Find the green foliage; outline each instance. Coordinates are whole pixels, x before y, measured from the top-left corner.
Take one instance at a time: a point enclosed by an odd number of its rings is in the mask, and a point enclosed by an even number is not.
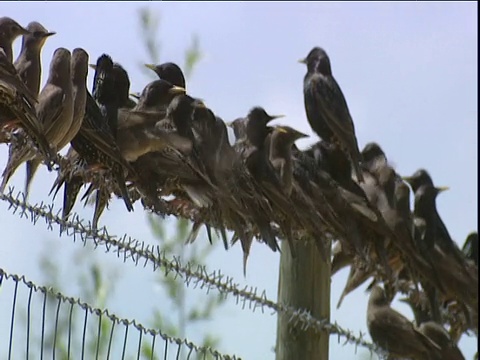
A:
[[[160,64],[160,55],[161,43],[159,39],[160,20],[160,16],[151,11],[147,7],[139,8],[139,25],[147,55],[148,62],[139,62],[139,69],[150,78],[154,79],[157,76],[143,65],[146,63]],[[200,49],[200,41],[197,35],[195,33],[192,37],[192,42],[185,52],[185,60],[183,68],[183,71],[186,78],[191,78],[194,69],[203,58],[203,54]]]

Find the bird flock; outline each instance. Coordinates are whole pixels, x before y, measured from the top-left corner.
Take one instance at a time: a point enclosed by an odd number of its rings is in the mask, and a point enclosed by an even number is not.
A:
[[[446,188],[435,186],[427,171],[422,169],[407,178],[397,174],[379,145],[372,141],[359,151],[353,121],[343,94],[333,75],[330,60],[324,49],[315,46],[301,62],[306,65],[307,71],[303,81],[306,116],[311,127],[321,140],[305,150],[298,149],[294,141],[307,136],[289,126],[269,124],[282,115],[272,115],[260,106],[252,107],[247,115],[226,123],[200,100],[187,94],[184,75],[177,64],[145,65],[158,75],[158,79],[147,84],[140,94],[130,94],[130,80],[124,68],[105,53],[89,66],[89,54],[83,49],[56,49],[51,59],[47,82],[40,92],[41,64],[40,55],[46,40],[54,34],[35,21],[24,28],[11,18],[1,17],[0,22],[0,142],[9,144],[8,161],[2,175],[1,192],[19,165],[26,164],[26,195],[36,170],[42,163],[58,174],[49,194],[55,196],[63,186],[62,216],[67,219],[83,186],[88,186],[82,200],[94,199],[95,206],[92,224],[95,228],[112,195],[122,198],[128,211],[133,211],[133,203],[140,200],[144,208],[161,215],[173,214],[193,220],[193,227],[187,242],[193,242],[203,225],[212,242],[212,227],[223,240],[226,249],[239,241],[244,254],[244,271],[253,239],[263,242],[274,251],[279,250],[278,239],[286,239],[293,257],[300,241],[313,241],[325,261],[330,254],[329,247],[333,245],[332,274],[349,265],[350,273],[338,307],[346,295],[371,278],[367,325],[374,342],[394,358],[423,359],[464,359],[456,345],[463,332],[478,332],[478,236],[476,232],[469,235],[462,250],[455,244],[436,209],[436,196]],[[415,313],[414,323],[391,308],[390,303],[398,292]],[[23,37],[21,52],[13,63],[12,44],[19,36]],[[89,92],[86,83],[89,67],[94,71],[93,89]],[[232,128],[236,139],[233,145],[229,142],[227,126]],[[410,206],[410,190],[414,195],[413,211]],[[68,151],[64,157],[58,153],[69,145]],[[234,233],[229,242],[227,229]]]

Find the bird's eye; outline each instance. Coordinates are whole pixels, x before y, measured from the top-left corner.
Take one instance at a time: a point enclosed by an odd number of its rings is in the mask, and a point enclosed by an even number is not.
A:
[[[34,37],[41,37],[42,33],[40,31],[36,31],[33,33]]]

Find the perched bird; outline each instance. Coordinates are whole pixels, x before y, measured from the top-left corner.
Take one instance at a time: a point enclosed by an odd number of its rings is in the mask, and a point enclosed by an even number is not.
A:
[[[103,54],[96,61],[93,91],[94,97],[87,91],[86,109],[82,124],[78,132],[71,142],[72,146],[91,169],[98,167],[109,170],[129,212],[133,207],[126,186],[125,171],[133,175],[135,171],[122,156],[113,134],[116,130],[117,124],[118,108],[124,106],[128,99],[129,87],[130,83],[126,71],[118,64],[114,63],[108,55]],[[98,190],[93,224],[95,227],[110,195],[105,190],[105,184],[95,184],[102,189]],[[71,199],[70,203],[75,200],[76,193],[72,193],[67,195]],[[93,190],[92,185],[87,191],[86,196]]]
[[[435,322],[431,321],[427,321],[420,324],[418,330],[423,334],[435,342],[441,349],[442,359],[445,360],[466,360],[462,354],[455,343],[450,337],[449,333],[439,324]]]
[[[88,61],[89,57],[86,51],[81,48],[75,48],[72,53],[71,62],[71,77],[74,99],[74,112],[72,124],[65,135],[59,143],[58,148],[61,149],[71,142],[79,130],[82,124],[85,112],[87,93],[86,83],[88,72]]]
[[[293,184],[293,171],[292,148],[295,141],[299,139],[308,137],[309,136],[287,126],[280,126],[275,128],[271,134],[269,157],[270,161],[275,169],[276,169],[282,183],[284,190],[287,195],[291,195]]]
[[[268,136],[275,128],[267,126],[272,120],[283,117],[283,115],[269,115],[262,107],[254,107],[249,112],[247,116],[246,137],[250,146],[246,149],[244,154],[245,162],[249,172],[258,184],[261,190],[265,195],[278,210],[286,216],[283,219],[286,238],[289,244],[292,256],[296,256],[293,242],[293,235],[291,232],[292,208],[289,199],[277,174],[271,162],[269,161],[268,154],[270,150],[266,145],[266,140]],[[275,237],[271,237],[268,233],[263,234],[265,243],[270,246],[273,251],[277,251],[278,247]]]
[[[55,34],[55,32],[49,32],[39,23],[34,21],[29,23],[27,26],[28,34],[23,35],[21,52],[15,62],[14,65],[19,75],[32,94],[37,98],[40,90],[41,70],[41,60],[40,55],[47,38]],[[38,166],[41,164],[41,158],[36,158],[33,160],[28,160],[26,167],[26,178],[25,193],[28,197],[30,183]]]
[[[409,320],[399,313],[391,308],[388,300],[383,289],[376,285],[372,288],[367,309],[367,327],[373,342],[386,351],[392,356],[417,360],[442,360],[441,349],[436,343],[414,328],[413,324]]]
[[[236,140],[237,141],[246,138],[246,132],[247,118],[238,118],[228,123],[227,125],[233,129]]]
[[[310,52],[306,58],[299,61],[307,65],[307,73],[304,78],[304,99],[306,112],[309,123],[313,130],[324,140],[330,142],[337,142],[341,145],[342,150],[346,151],[350,158],[357,178],[360,183],[364,180],[360,168],[361,156],[358,147],[353,120],[351,116],[344,96],[340,88],[332,74],[330,60],[325,50],[319,47],[315,47]]]
[[[160,79],[152,82],[147,85],[143,90],[141,94],[138,102],[133,111],[165,111],[167,107],[175,96],[179,94],[185,93],[185,89],[174,85],[164,80]]]
[[[139,157],[150,152],[159,151],[170,145],[176,144],[180,150],[187,151],[191,148],[191,143],[184,141],[176,133],[172,132],[160,131],[159,127],[155,127],[155,124],[165,118],[167,107],[174,97],[185,93],[185,89],[173,85],[163,80],[156,80],[146,86],[137,104],[133,109],[121,113],[119,120],[117,134],[117,142],[123,157],[130,162],[136,161]]]
[[[434,245],[438,245],[443,252],[452,256],[462,269],[467,268],[466,259],[464,255],[452,238],[445,224],[439,214],[436,205],[436,198],[439,193],[448,189],[448,187],[434,187],[432,178],[425,169],[418,169],[412,176],[403,178],[411,186],[415,196],[415,205],[414,212],[417,225],[422,218],[420,227],[416,225],[416,229],[419,230],[427,248],[431,249]],[[464,271],[464,275],[468,278],[472,279],[468,271]]]
[[[48,32],[39,22],[32,22],[27,25],[28,34],[23,35],[21,52],[15,61],[14,65],[19,75],[27,87],[36,98],[39,94],[42,69],[41,66],[41,53],[46,41],[50,36],[55,35],[55,32]]]
[[[186,89],[186,81],[183,73],[181,69],[177,64],[171,62],[167,62],[159,65],[149,64],[145,64],[145,66],[156,73],[160,79],[167,81],[173,85],[181,87]]]
[[[436,199],[438,194],[449,189],[445,187],[435,187],[431,185],[423,185],[415,191],[414,219],[415,223],[415,231],[419,234],[414,237],[420,240],[428,250],[432,250],[436,243],[439,243],[438,222],[438,218],[436,212]]]
[[[7,59],[4,51],[0,48],[0,130],[9,128],[13,126],[20,125],[33,141],[47,159],[50,159],[53,155],[48,142],[43,133],[43,128],[37,117],[35,109],[36,101],[34,96],[25,85],[22,81],[13,65]]]
[[[71,76],[73,96],[74,101],[73,106],[73,117],[70,129],[60,141],[57,146],[58,150],[64,148],[75,136],[79,130],[83,121],[86,107],[87,90],[86,85],[88,70],[88,55],[85,50],[79,48],[75,48],[72,53],[71,60]],[[36,171],[41,163],[41,159],[37,157],[34,159],[27,161],[26,183],[25,188],[25,194],[28,195],[30,185]]]
[[[11,63],[13,59],[13,54],[12,45],[16,38],[21,35],[25,35],[29,33],[29,31],[21,26],[14,20],[8,17],[0,17],[0,49],[3,49],[7,61]]]
[[[58,145],[71,127],[73,116],[73,94],[70,68],[71,52],[63,48],[57,48],[54,53],[51,61],[49,75],[47,81],[38,98],[38,103],[36,106],[37,117],[43,126],[45,136],[48,142],[58,151]],[[25,147],[19,148],[11,147],[8,162],[3,174],[3,179],[0,191],[3,191],[8,181],[16,169],[20,165],[25,161],[34,159],[37,155],[35,151],[29,147]]]

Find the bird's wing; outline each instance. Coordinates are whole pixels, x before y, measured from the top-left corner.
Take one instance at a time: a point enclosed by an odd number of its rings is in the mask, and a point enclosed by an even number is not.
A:
[[[354,125],[344,96],[340,88],[333,77],[326,77],[321,75],[313,79],[315,86],[315,94],[316,100],[321,106],[325,115],[325,120],[330,128],[333,130],[336,135],[342,139],[346,139],[355,138]]]
[[[52,127],[60,115],[62,111],[64,104],[66,96],[65,92],[59,87],[55,86],[49,86],[45,87],[40,94],[37,107],[36,105],[37,116],[40,122],[42,123],[46,133],[50,132]]]
[[[121,108],[118,112],[118,130],[135,127],[140,127],[152,125],[161,120],[165,117],[165,111],[151,111],[133,110],[125,108]]]

